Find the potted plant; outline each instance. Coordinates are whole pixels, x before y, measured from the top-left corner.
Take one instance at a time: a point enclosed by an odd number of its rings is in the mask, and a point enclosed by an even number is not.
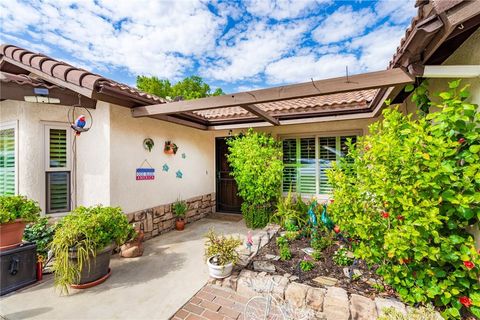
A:
[[[144,239],[144,232],[140,229],[138,224],[133,224],[133,228],[131,229],[131,233],[129,234],[128,239],[120,248],[120,256],[124,258],[132,258],[142,256],[144,251],[143,243]]]
[[[167,154],[176,154],[178,149],[178,146],[170,141],[166,141],[165,144],[164,148],[164,152]]]
[[[123,244],[131,233],[132,227],[120,208],[96,206],[94,207],[79,207],[63,218],[58,224],[51,246],[55,259],[53,266],[55,273],[55,286],[68,293],[68,286],[83,289],[99,284],[106,280],[110,274],[110,257],[115,246]]]
[[[173,203],[172,208],[174,215],[175,213],[176,219],[175,226],[176,230],[180,231],[184,230],[185,224],[185,215],[188,208],[188,206],[186,202],[181,200],[178,200]]]
[[[236,248],[243,243],[240,239],[217,234],[212,228],[206,235],[207,240],[205,244],[205,259],[206,257],[210,276],[214,278],[221,279],[230,276],[234,265],[238,260],[239,255]]]
[[[32,222],[38,219],[41,209],[35,201],[30,200],[23,196],[0,196],[0,250],[11,248],[21,243],[25,227],[28,222]]]
[[[48,264],[48,253],[49,247],[53,239],[54,234],[56,225],[49,224],[48,218],[42,217],[35,222],[27,225],[23,235],[23,239],[28,242],[32,242],[36,244],[37,260],[37,280],[42,280],[44,265]]]

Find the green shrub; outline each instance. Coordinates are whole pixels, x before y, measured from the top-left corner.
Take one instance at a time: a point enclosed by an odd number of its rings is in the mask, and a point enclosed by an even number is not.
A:
[[[112,244],[120,245],[124,243],[131,233],[132,226],[128,222],[127,218],[120,208],[96,206],[94,207],[82,207],[77,208],[65,217],[59,222],[51,245],[55,258],[53,266],[55,273],[55,286],[68,293],[68,285],[76,283],[80,280],[80,273],[85,263],[89,265],[91,256],[95,256],[96,252]],[[77,263],[69,259],[70,253],[73,248],[77,251]]]
[[[440,110],[414,120],[411,115],[405,116],[396,110],[386,109],[383,113],[383,120],[370,125],[370,135],[360,138],[355,148],[350,148],[349,161],[340,161],[328,174],[334,189],[335,202],[329,206],[331,218],[342,227],[342,231],[360,242],[354,245],[355,255],[365,260],[370,264],[379,264],[378,273],[383,276],[385,282],[396,290],[404,301],[412,304],[432,302],[436,305],[445,307],[444,316],[448,318],[459,318],[461,309],[466,308],[480,318],[480,286],[478,282],[480,258],[473,237],[467,230],[468,226],[478,224],[480,216],[480,117],[478,106],[467,102],[469,94],[467,86],[459,89],[459,80],[449,83],[450,90],[437,94],[441,99],[440,104],[434,105]]]
[[[290,249],[288,245],[280,247],[280,259],[284,261],[293,259],[292,258],[292,254]]]
[[[277,204],[277,210],[271,218],[271,222],[277,223],[288,231],[297,231],[303,228],[307,224],[308,220],[307,211],[299,211],[297,203],[293,202],[292,194],[290,190],[286,197],[280,197]]]
[[[347,256],[347,252],[348,252],[346,248],[339,248],[334,254],[332,258],[333,262],[339,266],[349,266],[353,264],[353,260]]]
[[[322,252],[318,250],[315,250],[312,254],[311,256],[313,260],[318,261],[322,258]]]
[[[309,260],[302,260],[300,263],[300,268],[303,272],[307,272],[313,270],[315,266],[314,262],[313,262]]]
[[[17,219],[21,219],[26,222],[32,222],[36,220],[39,216],[41,210],[36,201],[30,200],[23,196],[17,195],[19,196],[0,196],[0,223],[6,223],[11,222]]]
[[[24,231],[23,237],[25,241],[35,243],[36,245],[37,254],[41,260],[46,260],[49,246],[53,240],[54,235],[55,231],[55,225],[50,225],[48,222],[48,218],[42,217],[35,222],[27,225]]]
[[[288,240],[284,237],[280,236],[276,238],[276,243],[279,248],[283,246],[288,246]]]
[[[274,210],[274,206],[280,195],[283,169],[282,153],[281,144],[268,134],[255,132],[250,128],[247,133],[227,140],[229,148],[228,161],[232,169],[232,175],[237,183],[240,197],[241,196],[243,201],[241,209],[248,227],[257,228],[264,227],[269,221]]]
[[[173,212],[177,218],[184,218],[185,216],[185,214],[188,209],[188,206],[186,202],[178,199],[172,204],[172,208]]]
[[[211,228],[205,236],[207,240],[205,244],[205,260],[215,255],[216,259],[216,263],[221,266],[231,263],[235,264],[238,261],[239,255],[236,248],[242,244],[242,240],[232,237],[233,236],[228,237],[224,235],[219,235]]]
[[[333,239],[329,237],[325,236],[326,237],[318,237],[312,238],[310,242],[310,246],[314,249],[320,251],[322,251],[328,247],[333,244]]]

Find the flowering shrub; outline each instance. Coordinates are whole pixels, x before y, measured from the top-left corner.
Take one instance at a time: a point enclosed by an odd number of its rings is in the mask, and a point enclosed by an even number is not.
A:
[[[435,106],[440,110],[415,120],[395,110],[387,109],[383,112],[384,119],[370,126],[371,134],[360,139],[354,148],[350,148],[349,161],[340,161],[328,174],[333,185],[335,202],[330,206],[332,218],[348,236],[358,241],[353,242],[356,256],[379,266],[377,271],[389,285],[396,289],[402,299],[409,303],[425,303],[431,301],[444,310],[443,315],[448,318],[460,318],[462,309],[480,317],[479,253],[475,248],[474,239],[467,231],[468,226],[479,223],[480,213],[480,115],[477,105],[466,102],[469,95],[467,87],[459,89],[460,80],[449,83],[449,91],[438,93],[443,102]]]

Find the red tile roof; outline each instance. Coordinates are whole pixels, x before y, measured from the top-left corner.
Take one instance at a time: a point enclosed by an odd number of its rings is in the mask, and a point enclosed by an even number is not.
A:
[[[21,66],[33,69],[35,73],[40,76],[45,75],[62,81],[80,88],[89,90],[93,92],[100,92],[105,89],[111,89],[123,94],[141,99],[146,104],[155,104],[167,102],[161,97],[146,93],[133,87],[112,80],[79,68],[73,66],[64,62],[59,61],[42,54],[32,52],[16,46],[7,44],[0,47],[0,58],[5,57],[12,60]]]
[[[369,103],[375,95],[377,89],[366,90],[306,98],[288,100],[258,104],[256,106],[274,116],[284,116],[297,114],[314,113],[329,113],[335,111],[357,111],[363,109],[367,109]],[[231,107],[198,111],[192,112],[209,120],[220,120],[236,118],[257,117],[241,107]]]

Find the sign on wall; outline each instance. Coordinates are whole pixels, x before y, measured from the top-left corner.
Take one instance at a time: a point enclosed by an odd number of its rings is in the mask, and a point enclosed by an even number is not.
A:
[[[153,168],[137,168],[136,171],[136,180],[154,180],[155,176],[155,169]]]

